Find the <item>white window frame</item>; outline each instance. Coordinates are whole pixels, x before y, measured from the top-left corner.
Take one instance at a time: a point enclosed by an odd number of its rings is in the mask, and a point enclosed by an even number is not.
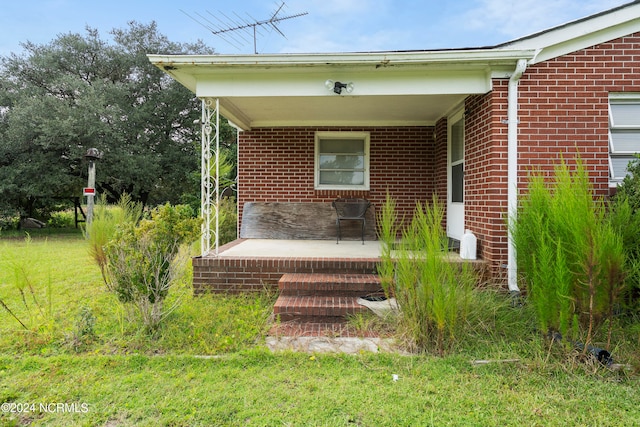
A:
[[[369,191],[369,178],[370,172],[369,168],[370,148],[370,132],[324,132],[316,132],[315,137],[314,182],[314,188],[318,190],[360,190]],[[324,184],[320,184],[320,141],[330,139],[346,139],[363,141],[364,147],[364,167],[362,171],[364,174],[364,183],[361,185],[346,185]]]
[[[622,125],[615,122],[612,105],[619,104],[632,104],[637,105],[640,109],[640,93],[611,93],[609,96],[609,166],[610,176],[609,187],[615,187],[621,183],[625,176],[615,176],[615,170],[613,165],[614,159],[620,160],[622,159],[631,161],[635,158],[635,154],[640,153],[640,138],[637,140],[637,150],[624,150],[616,149],[613,135],[617,132],[628,132],[640,134],[640,115],[638,115],[636,123]]]

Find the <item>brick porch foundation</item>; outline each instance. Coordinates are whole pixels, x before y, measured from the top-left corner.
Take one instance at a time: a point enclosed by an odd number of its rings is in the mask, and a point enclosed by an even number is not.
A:
[[[236,293],[261,291],[265,289],[276,290],[280,279],[285,273],[314,273],[337,274],[376,274],[379,258],[283,258],[279,257],[269,258],[241,257],[199,257],[193,259],[193,286],[195,295],[208,292],[219,293]]]

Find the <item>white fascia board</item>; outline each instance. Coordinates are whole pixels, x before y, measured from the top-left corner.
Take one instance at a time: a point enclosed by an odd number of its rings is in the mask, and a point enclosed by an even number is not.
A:
[[[550,30],[509,42],[497,47],[497,49],[535,49],[539,52],[529,64],[535,64],[571,53],[640,31],[640,1],[613,11],[563,25]]]
[[[332,66],[342,65],[346,66],[361,65],[375,66],[376,68],[403,65],[437,63],[458,63],[510,61],[534,56],[530,49],[464,49],[460,50],[389,52],[342,53],[326,54],[274,54],[240,55],[157,55],[153,54],[147,55],[151,63],[162,69],[166,67],[197,66],[235,67],[239,66],[248,67],[297,66]]]
[[[479,94],[488,92],[491,88],[486,69],[473,71],[449,71],[398,73],[331,72],[299,74],[281,73],[268,74],[264,72],[260,74],[217,74],[213,76],[201,76],[196,85],[195,92],[198,97],[232,98],[237,97],[278,97],[339,96],[325,86],[325,81],[329,79],[354,84],[352,96],[386,95],[426,95],[449,94]]]

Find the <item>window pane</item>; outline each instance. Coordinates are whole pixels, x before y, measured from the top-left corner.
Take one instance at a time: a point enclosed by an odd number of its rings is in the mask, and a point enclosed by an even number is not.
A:
[[[343,153],[364,154],[364,140],[344,139],[328,139],[326,140],[320,140],[320,153]]]
[[[640,152],[640,131],[637,130],[633,131],[619,131],[611,130],[612,146],[612,150],[614,153],[619,152],[627,152],[631,153]],[[638,119],[640,122],[640,117]]]
[[[451,136],[451,162],[460,161],[464,159],[464,130],[463,126],[464,124],[463,120],[459,120],[459,121],[453,124],[451,128],[452,135]]]
[[[611,156],[612,175],[613,174],[612,178],[617,179],[622,179],[628,174],[627,168],[628,164],[636,158],[633,156]]]
[[[324,154],[320,156],[320,169],[364,169],[364,155],[328,155]]]
[[[611,109],[611,113],[613,121],[612,126],[635,126],[640,127],[640,103],[613,103],[610,105]]]
[[[324,135],[317,133],[315,165],[315,173],[316,185],[326,188],[335,187],[351,187],[368,188],[369,173],[368,169],[368,135],[363,132],[328,132]]]
[[[464,200],[464,164],[453,165],[451,170],[452,190],[452,202],[457,202],[462,203]]]
[[[320,176],[319,180],[321,185],[364,185],[364,172],[348,171],[320,171]]]

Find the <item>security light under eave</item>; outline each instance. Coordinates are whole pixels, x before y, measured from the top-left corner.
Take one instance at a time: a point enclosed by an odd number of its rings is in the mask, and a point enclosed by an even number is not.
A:
[[[333,92],[340,95],[344,89],[348,93],[352,93],[354,88],[354,84],[352,82],[346,83],[339,82],[339,81],[335,82],[329,79],[325,81],[325,87],[329,90],[333,90]]]

